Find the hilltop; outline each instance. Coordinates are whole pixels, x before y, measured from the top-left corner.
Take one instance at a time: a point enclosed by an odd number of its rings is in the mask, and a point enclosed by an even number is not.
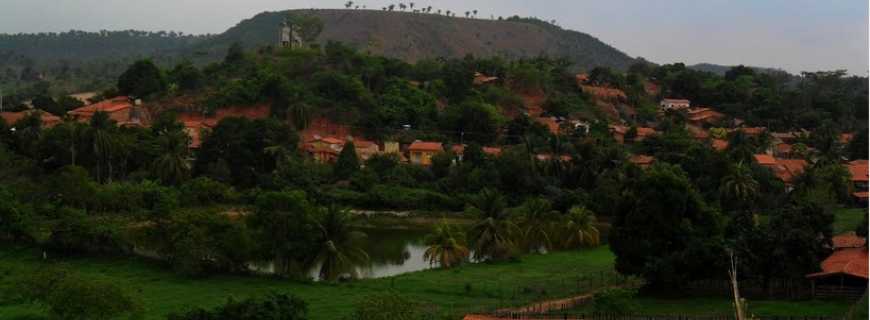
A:
[[[320,9],[316,10],[294,10],[262,13],[241,22],[218,36],[205,40],[196,46],[198,52],[207,52],[211,55],[223,54],[228,46],[237,40],[249,48],[276,43],[278,25],[289,15],[312,15],[321,19],[324,24],[324,28],[317,41],[322,44],[331,41],[340,41],[362,51],[412,62],[428,58],[460,58],[469,54],[480,57],[498,56],[510,58],[536,57],[542,55],[567,58],[578,69],[590,69],[595,66],[604,66],[624,71],[634,61],[632,57],[592,36],[578,31],[566,30],[544,22],[527,19],[519,21],[473,19],[453,17],[434,14],[369,10],[346,10]]]

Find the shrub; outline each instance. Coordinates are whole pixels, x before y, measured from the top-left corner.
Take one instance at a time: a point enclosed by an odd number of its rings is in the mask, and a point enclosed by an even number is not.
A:
[[[83,279],[64,268],[57,267],[38,271],[20,283],[17,292],[26,300],[43,304],[47,306],[51,317],[55,319],[88,320],[116,319],[121,318],[136,319],[141,317],[141,307],[139,302],[115,284],[95,279]]]
[[[356,320],[414,320],[422,318],[422,313],[418,303],[410,299],[396,293],[385,293],[366,297],[357,303],[355,310],[351,319]]]
[[[273,293],[261,299],[250,298],[242,301],[236,301],[230,298],[225,305],[216,308],[212,310],[196,309],[183,314],[170,314],[167,320],[302,320],[307,319],[307,305],[303,300],[291,295]]]
[[[637,308],[632,298],[636,295],[636,290],[632,289],[618,288],[608,288],[599,292],[594,295],[592,304],[595,312],[607,314],[629,314]]]
[[[211,179],[207,177],[199,177],[183,184],[180,188],[182,201],[186,204],[191,204],[202,205],[214,203],[223,203],[237,201],[239,197],[233,188],[223,183]]]

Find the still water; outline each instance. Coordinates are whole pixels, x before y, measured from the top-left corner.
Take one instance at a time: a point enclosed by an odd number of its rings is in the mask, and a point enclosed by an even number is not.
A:
[[[422,243],[429,230],[415,230],[373,229],[367,228],[358,230],[368,235],[361,246],[369,256],[369,260],[367,264],[356,266],[357,275],[361,278],[380,278],[437,267],[438,265],[431,265],[422,258],[427,247]],[[272,262],[253,263],[251,268],[258,272],[267,273],[275,272]],[[320,266],[314,266],[308,273],[310,278],[317,279]]]

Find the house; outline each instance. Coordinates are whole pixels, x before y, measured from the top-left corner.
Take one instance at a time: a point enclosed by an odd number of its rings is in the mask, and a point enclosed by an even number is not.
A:
[[[376,155],[380,153],[380,148],[375,142],[356,138],[352,138],[352,142],[354,146],[357,156],[360,160],[365,161]]]
[[[587,134],[589,133],[591,128],[591,124],[589,122],[580,120],[570,120],[569,122],[572,127],[574,128],[575,132],[578,132],[583,134]]]
[[[694,139],[702,141],[707,140],[710,136],[709,132],[708,132],[701,127],[699,126],[687,124],[686,128],[689,133]]]
[[[41,126],[45,128],[49,128],[61,123],[63,122],[61,118],[44,111],[32,109],[33,110],[28,110],[16,112],[0,112],[0,116],[3,120],[8,126],[13,126],[22,119],[23,119],[35,112],[38,113],[41,121]]]
[[[103,112],[107,113],[110,119],[115,121],[118,125],[123,126],[131,125],[136,126],[142,126],[141,119],[138,113],[134,111],[134,102],[128,96],[119,96],[75,109],[66,113],[73,119],[80,122],[89,122],[96,112]]]
[[[800,159],[780,159],[767,154],[756,154],[754,157],[756,163],[767,168],[771,169],[775,176],[785,183],[789,187],[795,178],[803,173],[804,169],[807,165],[806,160]]]
[[[725,115],[710,108],[706,107],[698,107],[686,110],[686,121],[690,124],[701,127],[705,125],[711,125],[719,123],[723,119],[725,118]]]
[[[550,161],[554,158],[552,154],[535,154],[535,159],[542,162],[546,161]],[[568,162],[572,160],[572,157],[568,155],[561,155],[558,157],[560,162]]]
[[[853,190],[853,196],[858,203],[859,204],[866,205],[868,201],[868,160],[856,160],[848,163],[847,167],[850,173]]]
[[[767,131],[767,128],[763,127],[745,127],[738,129],[739,130],[743,133],[748,136],[758,136],[762,134]]]
[[[464,152],[467,145],[461,144],[456,144],[451,146],[451,152],[456,156],[459,161],[463,161]],[[501,148],[497,147],[481,147],[482,150],[485,155],[492,157],[497,157],[501,155]]]
[[[410,163],[425,166],[431,165],[431,159],[434,155],[443,151],[443,147],[441,142],[427,142],[416,140],[408,148],[408,150]]]
[[[681,110],[686,109],[690,107],[690,101],[685,99],[675,99],[667,98],[660,101],[660,109],[665,110]]]
[[[614,139],[619,143],[624,143],[626,142],[625,138],[626,134],[630,131],[629,127],[618,125],[609,125],[609,129]],[[636,127],[636,135],[632,142],[640,142],[659,133],[654,128],[644,127]]]
[[[495,81],[498,80],[498,77],[490,76],[488,76],[479,72],[475,72],[474,74],[473,83],[475,85],[481,85],[490,83]]]
[[[868,278],[868,252],[865,239],[852,233],[832,237],[833,253],[821,262],[820,269],[822,271],[805,275],[811,282],[811,290],[813,297],[845,297],[858,298],[867,290]]]
[[[719,151],[724,151],[728,149],[729,143],[727,140],[721,139],[713,139],[711,142],[711,146],[714,150]]]
[[[335,162],[344,146],[345,142],[344,140],[334,137],[324,137],[316,136],[311,140],[307,141],[303,146],[303,149],[315,159],[315,161],[322,163],[330,163]]]
[[[632,155],[629,159],[630,162],[640,167],[645,169],[651,166],[655,161],[655,157],[647,155]]]
[[[788,143],[790,144],[796,142],[796,140],[802,136],[807,134],[807,132],[801,132],[791,131],[789,132],[770,132],[771,136],[776,140],[782,143]]]

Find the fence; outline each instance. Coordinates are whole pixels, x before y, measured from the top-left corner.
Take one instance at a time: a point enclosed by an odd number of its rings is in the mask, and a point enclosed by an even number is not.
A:
[[[735,316],[705,316],[683,315],[647,315],[625,314],[609,314],[587,313],[561,313],[555,314],[551,313],[546,315],[515,314],[509,315],[500,315],[483,319],[499,319],[532,320],[629,320],[733,320]],[[755,316],[753,320],[831,320],[839,318],[827,316],[821,317],[814,316],[814,317],[807,316],[803,317],[789,316],[784,316],[780,317],[774,316],[767,316],[759,317]]]

